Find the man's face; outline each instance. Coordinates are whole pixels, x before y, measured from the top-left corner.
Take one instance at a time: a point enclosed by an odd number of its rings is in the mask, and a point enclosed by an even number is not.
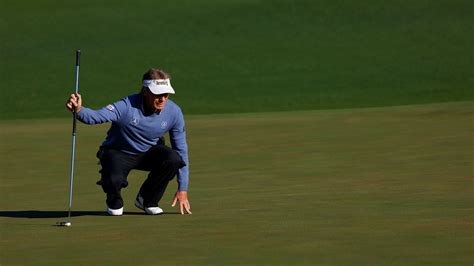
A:
[[[153,111],[155,112],[163,110],[167,102],[169,97],[168,93],[156,95],[152,93],[147,89],[146,89],[144,93],[145,97],[145,102],[148,108]]]

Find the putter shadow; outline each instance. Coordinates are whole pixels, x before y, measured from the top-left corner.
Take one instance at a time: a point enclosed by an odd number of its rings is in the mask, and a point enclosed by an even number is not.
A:
[[[28,210],[24,210],[22,211],[0,211],[0,217],[19,218],[41,219],[44,218],[64,218],[68,217],[68,211],[50,211]],[[110,216],[104,211],[71,211],[71,217],[88,216]],[[124,215],[148,215],[143,212],[124,212]],[[161,215],[181,215],[181,212],[165,212]]]
[[[33,219],[50,218],[64,218],[68,216],[68,211],[50,211],[28,210],[23,210],[21,211],[0,211],[0,217],[19,218],[29,218]],[[106,216],[105,211],[71,211],[71,217],[86,216]]]

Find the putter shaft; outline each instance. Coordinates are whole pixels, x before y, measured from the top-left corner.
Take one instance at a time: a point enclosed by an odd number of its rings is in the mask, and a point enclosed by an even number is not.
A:
[[[73,113],[73,118],[72,141],[71,161],[70,166],[70,181],[69,200],[68,217],[67,222],[63,224],[67,226],[71,224],[70,222],[72,206],[73,186],[74,173],[75,151],[76,135],[77,113],[77,109],[75,106]],[[79,75],[80,55],[81,51],[77,49],[76,54],[76,71],[75,88],[75,92],[76,96],[78,94],[79,84]]]

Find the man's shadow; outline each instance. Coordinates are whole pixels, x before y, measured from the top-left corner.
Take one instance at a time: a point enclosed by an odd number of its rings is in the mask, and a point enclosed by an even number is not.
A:
[[[61,218],[68,217],[68,211],[50,211],[28,210],[23,210],[21,211],[0,211],[0,217],[19,218],[29,218],[33,219],[50,218]],[[71,211],[71,217],[88,216],[110,216],[104,211]],[[124,212],[124,215],[148,215],[143,212]],[[164,215],[173,214],[181,214],[178,212],[165,212]]]

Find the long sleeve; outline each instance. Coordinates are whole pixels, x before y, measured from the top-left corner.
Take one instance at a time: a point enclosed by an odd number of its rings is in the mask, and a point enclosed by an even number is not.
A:
[[[78,120],[86,124],[92,125],[95,124],[101,124],[101,123],[117,121],[120,117],[122,112],[126,109],[126,104],[125,100],[121,100],[111,104],[98,110],[94,110],[83,106],[80,111],[77,115]]]
[[[172,149],[176,150],[186,164],[185,166],[179,169],[177,177],[178,181],[178,191],[187,191],[189,183],[189,168],[188,149],[186,140],[186,136],[184,118],[182,112],[178,107],[176,117],[176,121],[175,125],[171,128],[169,132]]]

